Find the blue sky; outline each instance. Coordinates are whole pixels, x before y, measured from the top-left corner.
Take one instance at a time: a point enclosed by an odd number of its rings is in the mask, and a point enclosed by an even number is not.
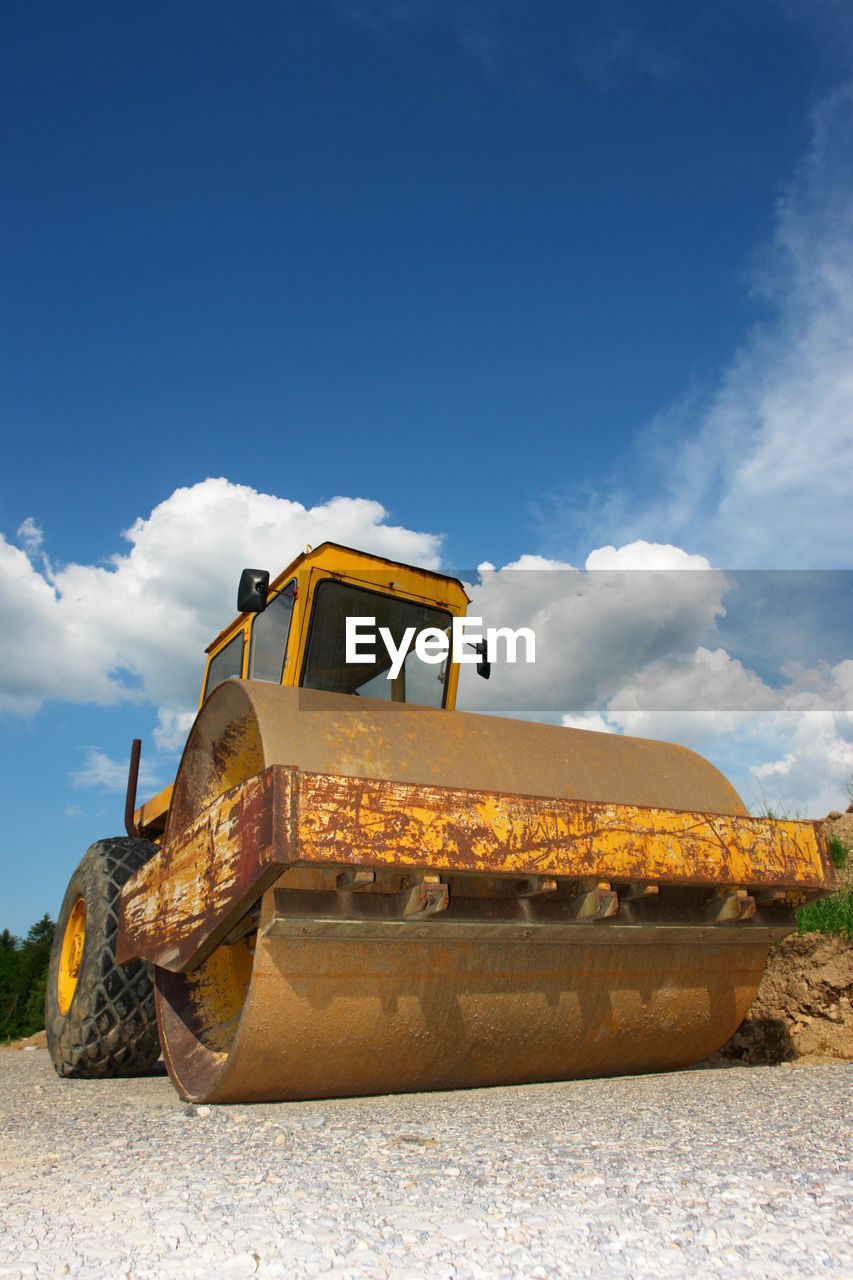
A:
[[[752,803],[755,785],[791,813],[842,803],[852,767],[849,576],[813,579],[803,628],[789,624],[805,608],[790,576],[740,580],[730,571],[853,569],[853,18],[842,4],[331,3],[305,5],[16,6],[6,10],[1,48],[0,403],[5,464],[0,475],[0,596],[5,617],[0,766],[6,817],[0,923],[20,932],[46,909],[56,913],[68,875],[90,840],[121,830],[120,774],[132,735],[142,735],[150,783],[168,781],[208,639],[233,615],[233,579],[242,562],[280,567],[306,542],[331,537],[457,570],[522,563],[539,607],[568,580],[543,574],[555,564],[610,572],[707,563],[730,573],[699,591],[678,634],[647,622],[659,605],[625,598],[644,643],[619,650],[605,688],[592,662],[618,622],[591,603],[582,621],[569,614],[550,644],[589,679],[496,691],[491,709],[581,718],[601,729],[679,735],[723,765]],[[504,573],[484,584],[484,603],[513,612]]]

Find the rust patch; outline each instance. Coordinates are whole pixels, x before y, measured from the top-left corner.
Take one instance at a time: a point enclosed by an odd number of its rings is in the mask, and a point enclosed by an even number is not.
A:
[[[119,964],[138,957],[177,973],[195,967],[210,953],[291,860],[291,811],[292,770],[275,766],[229,789],[182,833],[170,841],[126,882],[122,892],[116,952]]]
[[[227,790],[126,882],[122,896],[117,951],[119,963],[138,956],[174,972],[185,972],[200,964],[289,865],[470,872],[516,877],[540,885],[559,878],[590,883],[589,910],[607,916],[622,881],[632,884],[635,897],[654,893],[658,885],[708,886],[738,891],[731,903],[748,900],[745,889],[776,889],[813,897],[833,891],[834,879],[822,827],[818,824],[459,789],[300,771],[276,764]]]
[[[299,775],[298,812],[298,858],[305,862],[355,863],[366,867],[399,866],[531,876],[551,876],[691,885],[767,885],[828,892],[835,886],[822,834],[816,824],[582,801],[466,790],[324,774]]]

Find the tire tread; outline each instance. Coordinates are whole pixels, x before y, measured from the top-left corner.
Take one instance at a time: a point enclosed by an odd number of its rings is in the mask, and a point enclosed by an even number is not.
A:
[[[64,1077],[105,1078],[143,1074],[150,1071],[160,1054],[153,985],[147,965],[137,960],[121,967],[115,959],[119,896],[124,883],[157,849],[150,841],[132,838],[117,837],[97,842],[87,852],[71,880],[61,910],[49,969],[45,1015],[48,1046],[57,1073]],[[86,936],[80,975],[68,1013],[61,1015],[56,998],[56,974],[61,943],[71,905],[82,894],[87,902]]]

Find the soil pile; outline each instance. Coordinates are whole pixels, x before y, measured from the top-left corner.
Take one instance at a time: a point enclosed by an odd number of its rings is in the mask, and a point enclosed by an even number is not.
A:
[[[853,803],[845,813],[835,812],[827,818],[825,825],[828,835],[836,835],[849,849],[853,848]]]
[[[0,1044],[0,1050],[21,1050],[31,1048],[46,1048],[46,1032],[41,1030],[26,1038],[10,1042]]]
[[[772,949],[754,1002],[746,1018],[729,1042],[708,1061],[754,1065],[791,1061],[822,1062],[853,1059],[853,944],[845,939],[818,934],[792,935]]]
[[[845,866],[841,868],[836,868],[836,877],[839,889],[853,885],[853,804],[848,811],[833,818],[828,818],[825,823],[825,827],[828,837],[835,836],[847,847],[848,854]]]
[[[715,1063],[764,1064],[785,1061],[820,1062],[834,1060],[853,1060],[853,942],[843,938],[814,933],[789,937],[771,950],[763,977],[749,1014],[729,1042],[708,1061]],[[827,834],[837,836],[853,850],[853,804],[848,812],[830,814],[825,823]],[[839,889],[848,886],[853,878],[853,853],[849,854],[845,868],[835,870]]]

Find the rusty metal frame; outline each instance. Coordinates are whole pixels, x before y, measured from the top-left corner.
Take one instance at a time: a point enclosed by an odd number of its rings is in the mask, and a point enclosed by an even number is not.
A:
[[[615,892],[606,896],[612,900],[613,910],[583,912],[585,895],[535,902],[523,899],[454,897],[443,912],[405,917],[396,895],[309,892],[275,888],[273,894],[272,913],[262,932],[264,937],[322,941],[445,942],[484,939],[503,942],[548,943],[580,940],[581,934],[585,943],[624,941],[654,942],[723,940],[719,926],[735,921],[717,912],[716,905],[697,902],[692,906],[649,911],[618,902]],[[760,935],[771,942],[784,937],[794,926],[793,911],[757,911],[753,900],[748,933],[754,939]]]
[[[119,963],[138,957],[175,972],[186,972],[201,963],[284,871],[293,866],[409,871],[414,875],[465,873],[517,878],[527,894],[530,883],[571,882],[574,891],[603,895],[588,913],[603,919],[616,914],[618,884],[625,883],[628,897],[654,898],[654,886],[706,887],[719,895],[713,918],[723,922],[747,921],[755,912],[754,890],[792,902],[830,892],[835,884],[824,833],[818,824],[481,791],[305,772],[274,764],[226,792],[127,881],[123,891],[117,945]],[[442,929],[454,917],[444,915],[429,927]],[[563,923],[573,916],[562,898]],[[377,897],[367,889],[358,899]]]

